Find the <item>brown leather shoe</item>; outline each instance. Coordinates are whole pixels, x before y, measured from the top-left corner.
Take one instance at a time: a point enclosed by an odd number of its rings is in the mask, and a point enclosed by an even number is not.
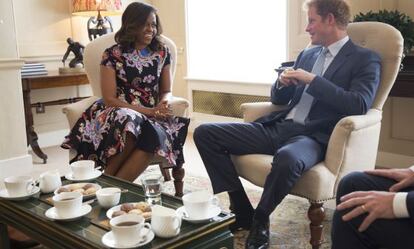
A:
[[[31,239],[27,240],[20,240],[10,239],[10,248],[13,249],[26,249],[34,247],[40,245],[37,241]]]

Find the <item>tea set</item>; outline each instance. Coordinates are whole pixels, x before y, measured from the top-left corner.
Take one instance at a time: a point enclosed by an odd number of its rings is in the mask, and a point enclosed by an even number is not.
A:
[[[103,208],[108,209],[107,214],[111,230],[102,236],[102,244],[112,248],[130,248],[142,246],[151,242],[155,236],[162,238],[171,238],[177,236],[180,232],[182,220],[192,223],[200,223],[207,222],[221,213],[217,197],[206,191],[199,191],[185,194],[182,198],[184,205],[176,210],[160,205],[154,205],[143,202],[139,208],[140,203],[130,203],[119,205],[121,194],[126,191],[113,187],[101,188],[99,184],[87,183],[75,183],[63,186],[60,175],[58,170],[50,170],[40,174],[39,179],[35,180],[30,176],[11,176],[4,179],[5,188],[0,191],[0,198],[15,201],[25,200],[42,192],[43,193],[55,193],[52,198],[53,206],[44,212],[47,218],[58,221],[72,221],[80,218],[91,212],[92,208],[87,202],[83,202],[89,194],[97,199],[99,204]],[[98,177],[103,173],[95,168],[95,161],[82,160],[71,164],[71,173],[64,175],[66,179],[76,182],[88,181]],[[124,205],[130,205],[138,210],[130,210],[119,215],[114,215],[116,211],[121,211]],[[149,207],[149,216],[145,214],[147,208],[142,206],[146,203]]]

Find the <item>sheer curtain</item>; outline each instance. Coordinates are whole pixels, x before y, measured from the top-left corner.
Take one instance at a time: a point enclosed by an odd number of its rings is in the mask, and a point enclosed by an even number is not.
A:
[[[188,77],[198,79],[246,82],[258,82],[273,83],[277,76],[275,70],[286,58],[287,51],[286,44],[287,37],[286,26],[287,0],[187,0],[187,15]]]

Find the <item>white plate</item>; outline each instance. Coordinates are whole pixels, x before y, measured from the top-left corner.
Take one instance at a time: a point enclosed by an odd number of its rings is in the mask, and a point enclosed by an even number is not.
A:
[[[213,206],[209,209],[209,213],[208,217],[202,219],[198,219],[190,218],[186,212],[184,205],[176,210],[176,213],[182,217],[182,219],[191,223],[204,223],[209,221],[221,213],[221,208],[218,206]]]
[[[132,202],[130,203],[123,203],[119,205],[113,207],[107,210],[106,215],[108,219],[112,219],[112,215],[114,212],[119,211],[121,210],[121,206],[125,204],[134,204],[134,205],[140,202]],[[148,219],[150,218],[146,218],[146,220]]]
[[[101,176],[102,175],[102,171],[101,171],[97,169],[96,168],[93,172],[93,173],[90,177],[82,179],[77,179],[73,177],[73,173],[71,172],[65,175],[65,178],[68,180],[76,182],[79,181],[77,182],[84,181],[88,181],[93,180]]]
[[[103,237],[102,238],[102,243],[107,246],[113,248],[133,248],[143,246],[149,243],[154,239],[155,235],[153,231],[151,229],[148,233],[148,235],[144,237],[144,239],[140,241],[129,245],[121,244],[117,243],[114,238],[112,231],[105,233]],[[143,228],[142,230],[147,230],[147,228]]]
[[[78,183],[68,184],[60,187],[54,191],[54,194],[57,195],[58,193],[57,191],[61,188],[63,187],[68,188],[69,188],[73,185],[76,185],[83,186],[87,184],[92,184],[93,186],[96,190],[97,191],[101,189],[102,188],[99,184],[84,182],[86,183]],[[89,199],[93,197],[94,197],[96,192],[95,193],[87,195],[83,195],[83,200]]]
[[[7,200],[12,200],[16,201],[25,200],[39,193],[40,189],[39,187],[35,186],[34,186],[31,193],[21,196],[10,196],[7,191],[8,190],[4,189],[0,190],[0,198],[9,199]]]
[[[92,209],[92,207],[91,206],[87,204],[83,204],[79,213],[73,217],[59,217],[59,216],[56,211],[56,208],[54,207],[49,208],[45,213],[45,216],[53,220],[64,221],[70,221],[78,219],[85,215],[87,215]]]

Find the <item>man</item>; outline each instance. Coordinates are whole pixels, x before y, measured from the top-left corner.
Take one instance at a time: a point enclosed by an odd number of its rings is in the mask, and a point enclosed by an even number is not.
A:
[[[332,231],[332,249],[368,249],[375,248],[404,249],[413,248],[414,242],[414,165],[410,169],[377,170],[351,173],[342,179],[338,187],[337,202],[339,204],[334,215]]]
[[[245,248],[267,248],[269,244],[269,216],[288,193],[304,172],[323,160],[330,135],[336,123],[345,116],[365,114],[372,104],[380,79],[380,58],[373,52],[355,45],[349,40],[346,30],[350,14],[348,5],[342,0],[309,0],[305,6],[308,12],[308,23],[306,30],[311,36],[312,44],[318,46],[302,51],[296,61],[293,69],[284,71],[272,87],[271,94],[272,104],[289,106],[286,110],[274,112],[251,123],[226,123],[201,125],[194,131],[194,139],[213,185],[214,193],[228,191],[232,209],[236,216],[236,222],[230,228],[234,231],[238,229],[250,229]],[[258,207],[254,210],[247,197],[230,158],[230,154],[240,155],[247,154],[265,154],[274,155],[271,171],[266,179],[263,192]]]

